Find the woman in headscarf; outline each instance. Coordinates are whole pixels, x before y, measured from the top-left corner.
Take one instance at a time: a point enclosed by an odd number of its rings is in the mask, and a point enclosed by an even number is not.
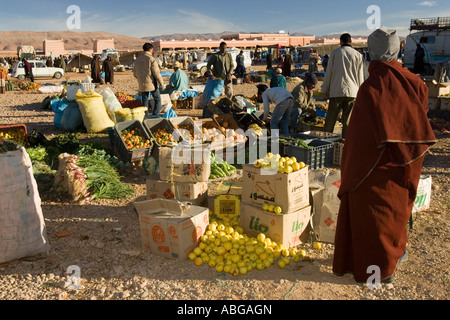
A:
[[[108,56],[106,60],[103,63],[103,70],[105,74],[105,84],[109,82],[112,85],[114,81],[114,71],[113,62],[111,56]]]
[[[382,27],[372,33],[367,40],[371,60],[368,79],[360,87],[352,113],[343,150],[341,169],[341,184],[338,195],[341,201],[337,223],[333,269],[333,273],[340,275],[351,272],[357,282],[367,282],[374,279],[371,274],[376,271],[378,282],[389,283],[394,280],[394,273],[399,264],[407,259],[407,223],[410,218],[420,176],[424,157],[430,146],[436,142],[434,134],[427,117],[427,107],[428,89],[420,78],[403,67],[397,60],[400,42],[395,30]]]

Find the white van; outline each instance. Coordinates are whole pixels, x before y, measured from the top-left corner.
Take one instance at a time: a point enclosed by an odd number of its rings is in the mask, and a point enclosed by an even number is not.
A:
[[[206,67],[211,54],[202,62],[194,63],[189,65],[188,67],[188,71],[199,71],[203,75],[206,71]],[[243,50],[244,58],[244,64],[246,68],[249,68],[252,64],[252,62],[249,50]],[[227,51],[232,54],[233,67],[233,71],[236,67],[236,57],[240,52],[241,50],[236,49],[236,50]]]
[[[444,18],[413,19],[411,22],[411,30],[419,30],[407,36],[404,49],[404,55],[403,64],[405,68],[413,69],[414,65],[414,57],[418,42],[420,43],[424,49],[425,53],[425,70],[428,75],[432,75],[437,65],[438,64],[450,58],[450,17]]]

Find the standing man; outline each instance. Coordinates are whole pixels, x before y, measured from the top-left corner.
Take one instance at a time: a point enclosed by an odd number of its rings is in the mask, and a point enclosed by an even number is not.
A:
[[[108,82],[112,85],[114,82],[114,70],[112,58],[109,54],[107,58],[103,63],[103,70],[105,74],[105,84],[109,83]]]
[[[283,63],[282,71],[283,75],[287,78],[291,76],[292,58],[290,53],[286,53]]]
[[[352,39],[349,33],[343,33],[340,38],[341,47],[332,51],[329,58],[327,70],[322,87],[325,98],[329,98],[329,105],[324,127],[324,132],[333,132],[340,111],[342,110],[342,120],[343,126],[342,137],[345,139],[348,124],[356,96],[359,88],[364,81],[363,64],[363,60],[362,55],[351,46]]]
[[[427,115],[428,88],[420,78],[403,67],[397,60],[400,41],[396,31],[382,26],[368,37],[368,46],[372,60],[369,67],[369,77],[361,86],[356,100],[343,151],[341,170],[341,182],[337,197],[341,200],[337,222],[333,267],[333,272],[339,276],[351,272],[356,282],[366,282],[376,274],[380,283],[389,283],[394,281],[394,273],[399,265],[407,259],[407,223],[410,218],[416,195],[424,158],[430,146],[437,142]],[[369,267],[377,268],[370,271]]]
[[[273,58],[270,48],[269,51],[266,56],[266,60],[267,70],[270,71],[268,70],[272,69]]]
[[[294,133],[298,125],[298,122],[302,113],[304,112],[313,113],[315,114],[315,105],[313,97],[313,91],[318,82],[318,80],[315,74],[309,74],[307,78],[300,84],[295,87],[292,92],[294,99],[294,104],[293,108],[291,112],[291,125],[290,132]]]
[[[286,89],[282,87],[267,88],[265,84],[263,89],[258,91],[258,100],[262,99],[263,104],[264,108],[264,116],[263,121],[267,123],[269,118],[270,104],[271,102],[276,104],[271,117],[270,122],[271,135],[275,134],[274,130],[280,130],[279,133],[281,135],[289,135],[289,123],[291,115],[292,108],[294,105],[294,99],[291,93]]]
[[[419,74],[423,72],[424,70],[424,63],[425,53],[424,49],[419,42],[416,46],[416,49],[414,59],[414,72]]]
[[[245,71],[244,57],[242,49],[239,54],[236,57],[236,62],[237,66],[235,72],[237,78],[243,78],[246,70]]]
[[[233,61],[231,53],[227,53],[227,44],[224,42],[220,42],[219,52],[212,54],[207,63],[207,70],[205,74],[208,78],[202,97],[203,113],[203,117],[211,117],[212,115],[207,109],[210,100],[219,97],[222,93],[223,88],[227,97],[231,99],[233,96],[233,91],[231,78],[233,69]]]
[[[150,92],[155,100],[154,110],[147,112],[150,114],[159,116],[162,106],[159,86],[161,86],[161,91],[165,90],[163,79],[161,75],[157,60],[153,56],[153,45],[150,43],[144,43],[143,48],[144,54],[139,55],[139,56],[134,63],[133,76],[137,79],[140,93],[141,93],[143,106],[149,107],[148,101]]]
[[[25,76],[26,78],[30,78],[31,82],[34,82],[34,78],[32,70],[32,66],[24,57],[22,61],[23,63],[25,72]]]
[[[99,57],[99,55],[95,55],[94,58],[91,63],[91,74],[92,82],[95,83],[100,83],[102,82],[101,77],[101,63]],[[62,60],[59,60],[59,64],[61,61]]]

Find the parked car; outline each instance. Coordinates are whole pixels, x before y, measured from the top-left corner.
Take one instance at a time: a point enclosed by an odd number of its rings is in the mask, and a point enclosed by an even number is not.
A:
[[[32,67],[33,78],[43,78],[50,77],[54,78],[59,79],[64,75],[64,71],[62,68],[52,67],[47,67],[44,61],[40,60],[28,60]],[[11,77],[17,78],[20,80],[25,80],[25,72],[23,64],[20,60],[15,65],[11,74]]]

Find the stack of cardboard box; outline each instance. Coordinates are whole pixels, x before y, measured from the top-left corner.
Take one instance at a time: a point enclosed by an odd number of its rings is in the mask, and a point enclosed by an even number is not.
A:
[[[162,147],[159,151],[159,179],[148,178],[146,183],[147,191],[147,199],[172,199],[182,201],[187,201],[195,205],[202,206],[207,206],[208,197],[208,180],[210,173],[210,154],[208,149],[204,146],[185,146],[181,145],[173,147]]]
[[[309,189],[308,166],[304,168],[289,174],[274,172],[260,168],[256,168],[252,165],[245,165],[243,171],[243,177],[242,198],[240,216],[240,225],[249,236],[256,236],[260,233],[263,233],[274,241],[282,244],[288,248],[293,247],[301,243],[306,241],[304,233],[309,224],[311,212],[309,193]],[[262,209],[265,204],[279,206],[282,210],[281,214]]]

